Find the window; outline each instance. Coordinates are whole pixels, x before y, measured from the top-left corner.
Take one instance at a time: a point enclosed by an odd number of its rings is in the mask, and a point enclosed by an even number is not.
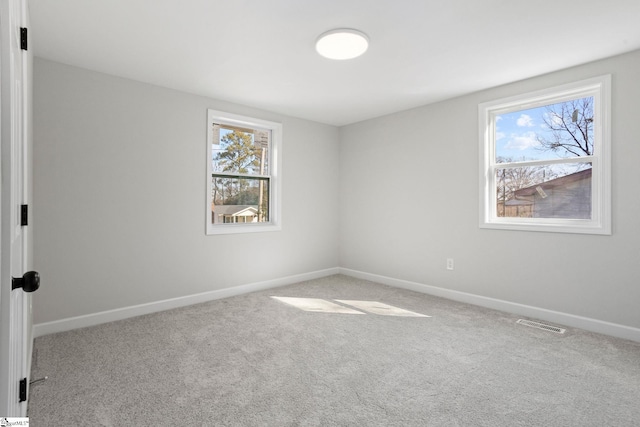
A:
[[[207,131],[207,181],[206,230],[207,234],[222,234],[280,230],[280,192],[279,165],[282,128],[281,124],[212,110],[208,110]]]
[[[480,149],[480,228],[600,234],[611,234],[610,193],[610,76],[608,75],[554,88],[479,105]]]

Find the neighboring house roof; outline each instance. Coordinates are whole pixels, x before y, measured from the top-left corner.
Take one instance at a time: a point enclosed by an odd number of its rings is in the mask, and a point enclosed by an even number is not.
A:
[[[590,178],[592,175],[592,169],[590,168],[582,171],[551,180],[515,191],[515,196],[518,197],[529,196],[541,193],[540,192],[539,187],[543,190],[550,190],[559,187],[563,187],[574,182]]]
[[[212,207],[212,211],[216,214],[220,215],[243,216],[247,216],[256,215],[258,211],[256,205],[219,205]]]

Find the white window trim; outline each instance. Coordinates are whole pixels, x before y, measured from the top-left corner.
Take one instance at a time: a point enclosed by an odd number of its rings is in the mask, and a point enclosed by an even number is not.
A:
[[[480,201],[479,224],[480,228],[511,230],[611,235],[611,75],[605,75],[585,80],[543,90],[479,104],[479,132],[480,140],[479,187]],[[590,220],[584,219],[519,218],[497,217],[497,200],[495,176],[495,117],[500,114],[542,106],[586,96],[594,96],[594,155],[588,158],[592,163],[592,216]]]
[[[282,124],[278,123],[220,111],[208,109],[207,114],[207,168],[207,188],[205,212],[206,230],[207,235],[231,234],[257,232],[279,231],[282,227],[281,222],[281,191],[282,185],[281,172]],[[269,209],[269,221],[262,223],[211,224],[212,164],[212,147],[213,131],[212,126],[213,122],[254,129],[271,130],[271,140],[269,166],[270,170]]]

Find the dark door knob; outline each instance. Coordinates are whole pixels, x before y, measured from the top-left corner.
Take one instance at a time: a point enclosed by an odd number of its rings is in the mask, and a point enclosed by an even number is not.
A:
[[[34,292],[39,288],[40,284],[40,277],[38,272],[33,271],[29,271],[24,274],[22,278],[12,278],[12,290],[18,288],[22,288],[26,292]]]

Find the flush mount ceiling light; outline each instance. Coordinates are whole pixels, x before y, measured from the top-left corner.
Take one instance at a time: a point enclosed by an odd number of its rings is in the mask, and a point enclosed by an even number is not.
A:
[[[319,54],[329,59],[342,60],[355,58],[365,53],[368,48],[368,37],[363,33],[359,31],[351,29],[336,29],[327,32],[321,35],[316,42],[316,49]]]

